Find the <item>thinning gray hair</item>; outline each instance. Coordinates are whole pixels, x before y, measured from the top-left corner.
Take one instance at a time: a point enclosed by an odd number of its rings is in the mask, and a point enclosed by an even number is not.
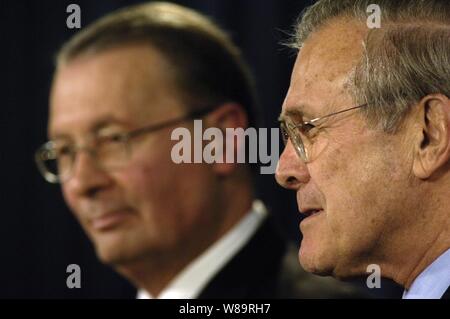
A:
[[[441,93],[450,98],[450,0],[319,0],[306,9],[299,18],[289,46],[299,50],[311,34],[334,20],[340,18],[351,18],[366,23],[368,16],[367,9],[370,4],[377,4],[381,9],[381,28],[370,30],[364,42],[364,50],[363,55],[349,81],[352,95],[356,104],[368,104],[364,111],[369,124],[373,127],[379,127],[388,132],[395,131],[413,105],[416,105],[425,95]]]

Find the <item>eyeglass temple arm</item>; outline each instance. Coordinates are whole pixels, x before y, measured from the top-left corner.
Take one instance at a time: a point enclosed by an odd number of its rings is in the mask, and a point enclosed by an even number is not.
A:
[[[303,123],[303,125],[306,124],[312,124],[318,121],[319,120],[323,119],[336,115],[350,111],[356,109],[364,107],[368,105],[366,102],[365,104],[364,104],[347,109],[336,112],[326,115],[322,117],[319,117]]]
[[[151,126],[142,128],[132,132],[127,136],[132,137],[137,136],[145,132],[148,132],[157,131],[162,128],[176,124],[190,118],[194,118],[201,117],[209,113],[215,109],[211,107],[207,108],[191,112],[181,117],[170,120]]]

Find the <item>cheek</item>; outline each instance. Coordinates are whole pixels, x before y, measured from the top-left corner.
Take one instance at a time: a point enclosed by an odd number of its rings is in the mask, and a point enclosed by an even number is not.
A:
[[[131,203],[141,205],[148,201],[152,202],[153,198],[157,198],[165,195],[169,190],[170,183],[174,178],[170,175],[174,172],[166,166],[168,166],[164,161],[157,161],[150,160],[146,161],[136,161],[125,170],[121,172],[117,176],[118,186],[124,191],[127,198]]]
[[[155,135],[155,139],[151,139],[138,148],[134,149],[134,157],[125,170],[121,171],[117,176],[118,183],[123,190],[130,196],[130,200],[140,203],[148,199],[157,198],[165,199],[170,192],[174,190],[179,182],[177,177],[179,168],[172,160],[170,156],[171,146],[165,142],[165,137],[160,137],[158,142]]]
[[[353,241],[362,243],[365,238],[371,238],[370,233],[379,233],[383,218],[380,203],[384,202],[379,198],[384,196],[380,190],[386,182],[386,178],[389,174],[381,149],[365,141],[360,140],[350,144],[341,144],[333,149],[329,149],[326,155],[321,158],[320,165],[311,167],[311,177],[315,182],[323,197],[327,211],[327,222],[331,233],[335,235],[337,240],[343,242]]]
[[[206,202],[205,197],[208,198],[207,188],[210,183],[209,178],[203,166],[194,164],[177,165],[166,159],[153,159],[144,161],[138,161],[133,163],[127,170],[122,172],[117,178],[119,186],[122,190],[128,202],[139,210],[143,218],[154,223],[167,223],[174,227],[184,227],[183,225],[192,223],[197,217],[198,212],[204,211],[202,205]]]
[[[153,162],[150,159],[144,162],[140,161],[134,161],[126,170],[116,173],[116,186],[122,197],[136,210],[138,218],[138,222],[133,229],[134,237],[139,239],[139,241],[148,243],[152,245],[175,245],[178,241],[178,235],[181,223],[179,213],[179,203],[173,199],[176,195],[176,191],[172,188],[174,169],[167,169],[167,164],[163,161]]]

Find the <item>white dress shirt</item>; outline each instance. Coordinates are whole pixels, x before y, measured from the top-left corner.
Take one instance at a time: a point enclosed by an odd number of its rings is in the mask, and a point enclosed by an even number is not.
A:
[[[194,260],[176,276],[158,296],[157,299],[193,299],[197,297],[203,289],[210,281],[239,251],[252,237],[268,214],[264,205],[260,200],[255,200],[251,209],[247,215],[221,238]],[[154,297],[142,289],[138,291],[137,299],[153,299]]]
[[[421,273],[413,282],[409,290],[404,290],[403,299],[440,299],[449,287],[450,285],[450,249],[449,249],[440,256]]]

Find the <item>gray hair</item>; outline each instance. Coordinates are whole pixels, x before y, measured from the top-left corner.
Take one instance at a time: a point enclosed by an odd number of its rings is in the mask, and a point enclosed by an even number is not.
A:
[[[226,32],[219,28],[215,23],[205,16],[191,9],[167,2],[152,2],[152,3],[130,6],[107,15],[85,28],[63,45],[56,57],[57,69],[69,63],[78,57],[95,54],[117,47],[130,44],[146,44],[159,51],[162,55],[171,65],[175,75],[174,79],[188,109],[196,110],[213,107],[226,102],[234,102],[240,104],[248,116],[249,125],[254,126],[257,121],[256,97],[253,80],[248,67],[244,61],[240,51],[234,44]]]
[[[367,9],[370,4],[377,4],[381,9],[382,28],[369,30],[364,43],[364,52],[350,79],[352,95],[356,104],[368,104],[364,111],[369,124],[373,127],[379,127],[388,132],[394,132],[413,105],[417,104],[422,98],[430,94],[439,93],[450,97],[450,0],[319,0],[314,4],[307,8],[299,18],[289,46],[301,50],[303,44],[311,34],[337,18],[350,18],[366,23],[368,16]]]

